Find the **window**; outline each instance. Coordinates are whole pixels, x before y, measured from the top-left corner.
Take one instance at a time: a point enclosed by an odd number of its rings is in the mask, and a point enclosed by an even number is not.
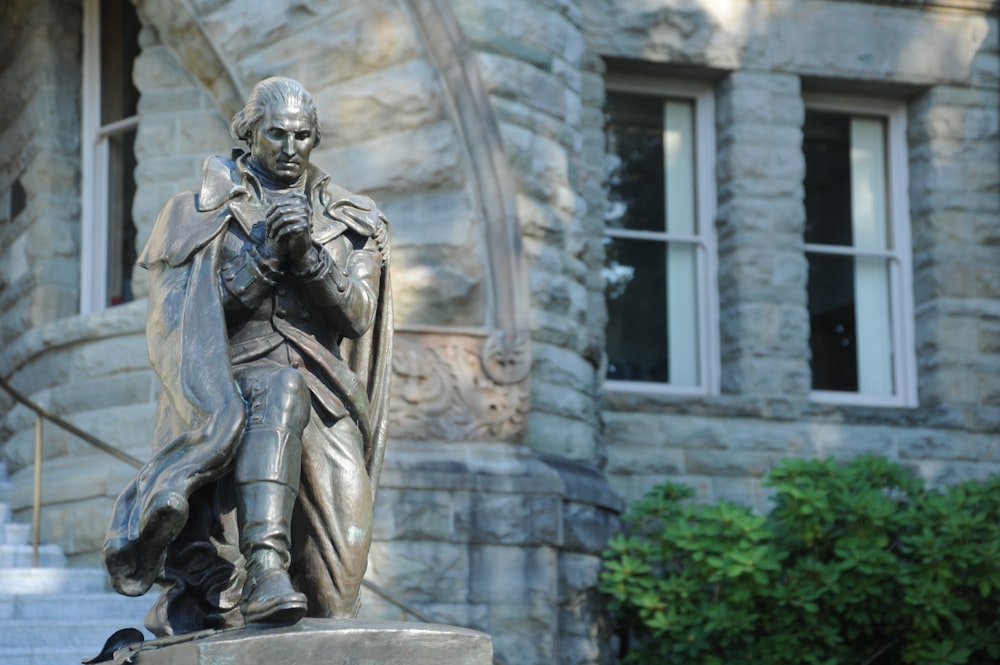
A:
[[[808,294],[813,398],[819,401],[875,405],[907,406],[916,404],[915,365],[912,322],[912,294],[906,172],[905,111],[904,105],[854,101],[838,97],[806,97],[807,113],[802,136],[806,164],[805,193],[806,218],[805,247],[809,268]]]
[[[134,176],[135,165],[134,144],[138,119],[136,115],[138,94],[131,80],[132,63],[139,51],[138,43],[139,21],[130,0],[85,0],[83,4],[83,52],[82,154],[81,312],[95,311],[131,300],[131,273],[136,259],[134,226],[131,211],[135,189]]]
[[[607,146],[606,165],[609,205],[606,215],[606,297],[609,319],[607,329],[608,379],[612,388],[708,393],[718,391],[718,333],[715,289],[714,190],[714,110],[710,87],[676,83],[667,84],[640,78],[609,79],[605,113]]]

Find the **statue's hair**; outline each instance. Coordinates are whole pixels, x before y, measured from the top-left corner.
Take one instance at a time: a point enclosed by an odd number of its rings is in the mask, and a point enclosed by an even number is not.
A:
[[[295,102],[308,112],[310,124],[315,138],[315,145],[319,144],[322,135],[315,106],[311,96],[299,82],[287,77],[271,77],[261,81],[254,86],[243,108],[234,115],[230,129],[233,138],[251,143],[253,134],[264,115],[264,111],[270,104],[281,101]]]

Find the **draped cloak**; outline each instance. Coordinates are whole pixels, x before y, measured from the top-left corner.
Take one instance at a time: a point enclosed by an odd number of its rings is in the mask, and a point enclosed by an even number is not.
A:
[[[149,313],[147,319],[147,344],[151,363],[163,386],[158,398],[152,457],[121,493],[115,505],[102,554],[114,588],[125,595],[143,595],[162,576],[167,549],[184,530],[196,491],[230,476],[246,418],[246,403],[233,377],[220,282],[220,255],[226,231],[234,218],[249,228],[263,212],[234,151],[233,160],[215,156],[206,160],[201,190],[175,195],[162,209],[139,262],[150,271]],[[276,330],[310,362],[308,380],[315,404],[331,397],[342,403],[362,434],[365,465],[374,499],[382,464],[387,428],[388,391],[392,343],[392,306],[388,267],[389,244],[387,222],[370,199],[352,194],[332,184],[325,173],[309,165],[305,191],[312,205],[313,240],[319,245],[341,234],[376,242],[382,258],[374,325],[357,339],[343,339],[335,335],[329,349],[317,341],[324,336],[311,335],[275,320]],[[320,499],[330,496],[320,489],[333,480],[305,463],[301,471],[300,492]],[[325,556],[337,548],[329,546],[328,522],[306,520],[304,527]]]

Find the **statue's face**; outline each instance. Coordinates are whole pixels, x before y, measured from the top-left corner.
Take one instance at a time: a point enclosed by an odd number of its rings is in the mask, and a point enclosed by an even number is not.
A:
[[[310,122],[308,111],[295,103],[285,100],[267,106],[260,121],[254,130],[251,146],[251,155],[258,167],[264,170],[279,183],[289,185],[295,182],[304,172],[308,163],[310,154],[315,144],[315,134]]]

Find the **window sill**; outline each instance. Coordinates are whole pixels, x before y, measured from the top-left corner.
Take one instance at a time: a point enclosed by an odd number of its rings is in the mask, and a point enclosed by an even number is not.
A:
[[[852,392],[830,391],[812,391],[809,395],[809,400],[818,404],[837,406],[853,406],[879,408],[917,408],[918,404],[915,399],[911,400],[902,395],[870,395]]]

